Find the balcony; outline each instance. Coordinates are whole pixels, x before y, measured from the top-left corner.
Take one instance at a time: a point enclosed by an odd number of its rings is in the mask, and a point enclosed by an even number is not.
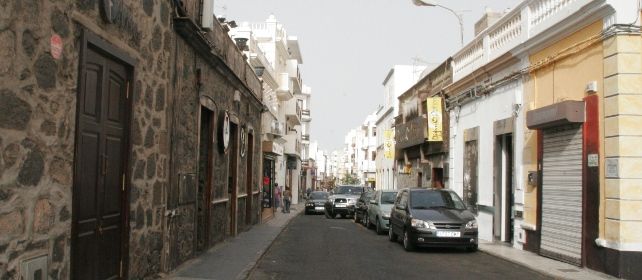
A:
[[[283,138],[287,141],[284,145],[284,153],[290,155],[296,156],[300,158],[301,154],[301,142],[299,137],[300,137],[296,131],[291,131]]]
[[[289,124],[293,126],[301,125],[301,118],[302,116],[300,102],[298,102],[298,99],[291,99],[286,103],[285,108],[285,114]]]
[[[311,122],[310,110],[308,109],[302,109],[301,112],[302,121],[305,122]]]
[[[276,121],[272,121],[272,122],[269,129],[265,132],[268,134],[272,134],[271,135],[276,138],[281,138],[284,136],[285,124],[278,121],[274,120]]]
[[[397,149],[402,149],[418,145],[424,143],[427,136],[427,120],[426,115],[422,115],[411,119],[401,124],[397,124],[395,127],[395,139],[396,143],[395,145]]]
[[[301,94],[303,85],[301,77],[300,68],[298,62],[298,60],[294,59],[290,59],[288,60],[287,61],[287,72],[292,82],[292,90],[294,94]]]
[[[262,144],[262,152],[279,156],[282,156],[284,152],[284,148],[283,145],[277,142],[273,141],[263,141]]]
[[[294,97],[293,92],[293,85],[288,73],[279,73],[278,75],[278,79],[277,79],[279,86],[277,90],[277,99],[280,101],[286,101],[290,100]]]
[[[587,6],[595,1],[589,0],[534,0],[530,1],[524,1],[494,24],[483,31],[462,49],[453,55],[453,83],[467,76],[477,69],[517,48],[528,41],[540,36],[546,32],[551,33],[555,32],[550,28],[565,20],[573,19],[575,14],[587,11]]]

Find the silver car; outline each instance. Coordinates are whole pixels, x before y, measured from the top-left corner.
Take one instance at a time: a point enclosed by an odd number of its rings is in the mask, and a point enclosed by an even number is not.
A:
[[[388,231],[391,208],[393,207],[397,192],[396,190],[377,190],[374,195],[374,198],[370,202],[364,221],[364,224],[369,228],[375,227],[377,234],[382,234]]]

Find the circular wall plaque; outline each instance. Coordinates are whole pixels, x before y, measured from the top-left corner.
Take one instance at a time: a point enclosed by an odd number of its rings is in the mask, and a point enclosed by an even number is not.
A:
[[[219,146],[222,152],[226,152],[229,146],[230,134],[230,122],[229,115],[227,111],[225,111],[221,113],[219,128],[219,141],[220,145]]]
[[[240,141],[241,142],[240,145],[241,145],[240,149],[240,153],[241,157],[244,157],[246,153],[247,147],[247,140],[245,128],[241,128]]]

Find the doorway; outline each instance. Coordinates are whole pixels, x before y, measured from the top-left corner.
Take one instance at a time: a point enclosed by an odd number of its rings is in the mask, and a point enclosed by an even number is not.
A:
[[[112,49],[95,36],[84,34],[83,47],[77,104],[77,122],[73,177],[71,261],[71,279],[113,279],[125,277],[128,236],[126,224],[128,211],[127,182],[126,169],[128,165],[129,141],[129,129],[131,106],[129,97],[131,76],[132,71],[129,65],[116,60],[102,49]]]
[[[444,188],[443,177],[443,168],[432,168],[432,186],[433,188],[442,189]]]
[[[495,143],[494,184],[494,218],[493,226],[494,238],[503,242],[512,243],[514,234],[514,217],[513,213],[514,203],[513,168],[513,151],[512,144],[513,138],[511,134],[496,135]]]
[[[236,236],[237,232],[237,214],[238,192],[237,184],[238,182],[237,174],[238,168],[238,128],[237,124],[230,122],[230,134],[229,151],[228,158],[229,156],[228,179],[228,195],[230,203],[229,216],[229,232],[230,236]]]
[[[422,182],[423,174],[422,172],[418,172],[417,177],[417,187],[421,188],[422,186]]]
[[[252,133],[248,133],[247,138],[246,146],[247,146],[246,158],[247,162],[246,177],[246,192],[247,194],[245,214],[246,216],[246,225],[249,225],[253,224],[253,213],[252,211],[254,202],[252,198],[253,198],[253,192],[252,187],[254,183],[253,181],[254,177],[253,172],[253,165],[254,141]]]
[[[214,112],[205,107],[201,107],[200,117],[199,161],[198,166],[199,170],[198,175],[197,214],[196,239],[197,243],[196,246],[197,251],[202,251],[209,247],[209,222],[212,180],[212,160],[214,135],[213,118]]]

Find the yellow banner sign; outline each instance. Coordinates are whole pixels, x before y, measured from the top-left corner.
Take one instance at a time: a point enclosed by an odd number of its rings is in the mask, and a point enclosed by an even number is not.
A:
[[[384,131],[384,157],[387,159],[393,159],[394,157],[394,130],[389,129]]]
[[[442,120],[442,97],[432,97],[427,99],[427,106],[428,128],[428,141],[443,141],[442,128],[443,127]]]

